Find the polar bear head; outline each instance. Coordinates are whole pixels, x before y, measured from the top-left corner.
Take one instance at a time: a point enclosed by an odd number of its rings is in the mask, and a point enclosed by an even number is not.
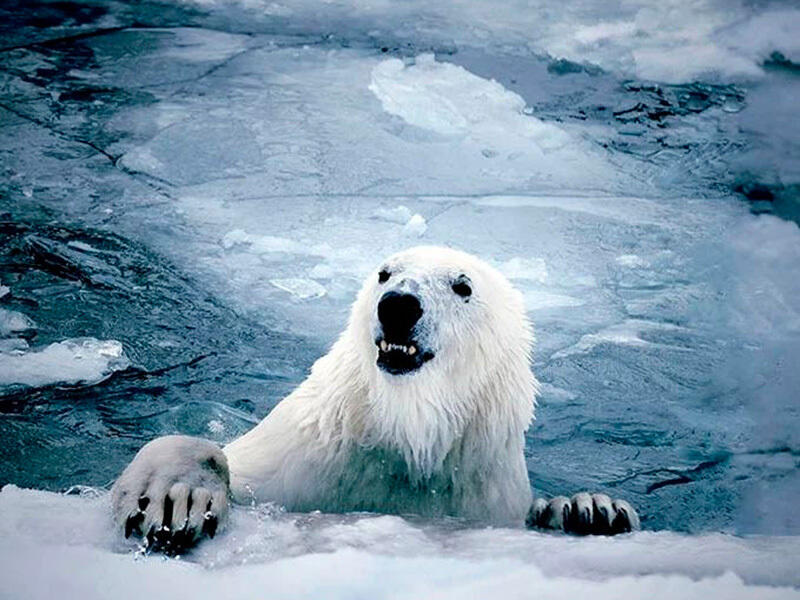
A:
[[[425,473],[441,464],[453,443],[478,422],[488,427],[504,429],[483,434],[502,444],[510,436],[520,437],[532,418],[536,381],[529,368],[533,336],[520,293],[495,269],[472,255],[449,248],[422,246],[406,250],[385,259],[368,278],[355,301],[346,333],[347,346],[357,348],[359,368],[367,391],[369,417],[367,430],[372,440],[396,446]]]

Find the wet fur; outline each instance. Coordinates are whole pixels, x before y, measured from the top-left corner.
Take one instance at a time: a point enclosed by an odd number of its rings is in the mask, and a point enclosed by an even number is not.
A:
[[[347,327],[330,351],[313,365],[310,376],[255,428],[223,449],[230,467],[232,493],[238,501],[275,501],[294,511],[320,510],[335,512],[358,510],[438,516],[452,515],[496,523],[521,523],[532,501],[524,455],[524,433],[533,418],[537,383],[529,368],[533,336],[520,293],[496,270],[471,255],[445,248],[417,247],[394,256],[368,277],[354,304]],[[416,372],[395,377],[376,368],[377,301],[386,290],[413,288],[422,301],[424,314],[418,325],[419,341],[437,355]],[[460,274],[467,274],[475,291],[467,301],[455,294],[449,285]],[[393,274],[389,281],[379,285],[377,272],[386,266]]]

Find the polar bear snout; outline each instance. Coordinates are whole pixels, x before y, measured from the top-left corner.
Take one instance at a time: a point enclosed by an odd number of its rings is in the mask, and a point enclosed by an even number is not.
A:
[[[422,346],[415,336],[416,327],[424,312],[420,300],[416,295],[392,290],[383,294],[378,303],[377,311],[380,330],[375,342],[378,347],[377,365],[384,371],[393,375],[405,374],[415,371],[434,356],[432,352]]]
[[[381,324],[384,336],[389,342],[404,342],[410,339],[414,327],[424,313],[419,299],[416,295],[394,291],[387,291],[381,298],[378,304],[378,319]]]

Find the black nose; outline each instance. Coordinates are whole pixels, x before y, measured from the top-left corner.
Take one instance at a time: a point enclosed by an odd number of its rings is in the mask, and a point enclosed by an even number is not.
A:
[[[378,305],[378,317],[383,329],[385,337],[393,340],[404,341],[408,339],[414,326],[419,320],[423,313],[419,299],[415,295],[389,291],[382,296]]]

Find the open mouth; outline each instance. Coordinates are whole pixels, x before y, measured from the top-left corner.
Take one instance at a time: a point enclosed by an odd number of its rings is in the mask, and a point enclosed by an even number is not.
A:
[[[417,370],[426,362],[435,356],[432,352],[420,349],[417,343],[410,341],[403,343],[392,343],[383,338],[381,338],[375,341],[378,348],[378,352],[377,365],[383,370],[393,375],[406,374]]]

